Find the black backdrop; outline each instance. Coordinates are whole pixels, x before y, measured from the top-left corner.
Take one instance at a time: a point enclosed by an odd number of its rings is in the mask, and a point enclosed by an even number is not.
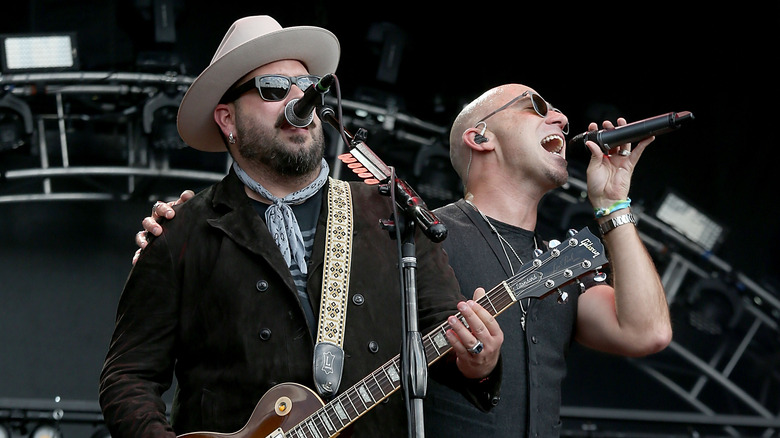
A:
[[[680,132],[659,137],[643,157],[635,174],[631,198],[652,208],[666,188],[674,189],[730,230],[717,254],[736,269],[765,284],[778,284],[778,258],[773,249],[780,240],[775,204],[776,85],[771,61],[778,49],[772,34],[778,23],[777,6],[763,7],[743,2],[728,9],[664,3],[583,4],[572,7],[482,2],[461,7],[451,4],[439,6],[399,2],[347,6],[340,2],[264,5],[254,2],[175,2],[176,42],[162,44],[153,40],[152,0],[131,2],[87,0],[33,0],[4,5],[0,33],[77,31],[82,70],[138,71],[137,60],[142,53],[174,53],[182,73],[194,76],[208,63],[225,31],[237,17],[270,13],[285,26],[309,24],[327,27],[339,36],[343,50],[338,75],[346,97],[371,89],[370,95],[400,98],[402,112],[446,128],[461,106],[489,87],[511,81],[530,85],[570,116],[573,134],[584,130],[589,122],[622,115],[631,121],[671,111],[692,111],[697,120]],[[132,238],[151,203],[145,202],[48,202],[0,204],[0,397],[95,399],[98,373],[112,327],[114,310],[134,249]],[[381,30],[385,36],[403,36],[405,43],[395,80],[388,82],[377,77],[383,41],[368,37]],[[569,385],[565,400],[580,402],[613,395],[594,395],[588,385]],[[569,150],[570,167],[582,170],[588,161],[583,150]],[[588,368],[609,359],[589,358]]]

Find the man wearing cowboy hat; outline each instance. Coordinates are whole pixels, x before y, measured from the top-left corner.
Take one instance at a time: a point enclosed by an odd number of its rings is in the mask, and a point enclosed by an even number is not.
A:
[[[341,50],[334,34],[316,27],[283,27],[266,15],[238,19],[226,34],[209,66],[198,76],[182,100],[178,117],[178,131],[187,145],[203,151],[229,151],[235,162],[227,177],[177,208],[177,220],[163,225],[164,233],[147,245],[128,278],[119,303],[116,325],[100,380],[100,403],[113,438],[164,436],[200,431],[232,433],[264,415],[292,418],[306,407],[296,391],[278,397],[252,412],[261,396],[279,383],[290,382],[317,389],[324,398],[339,397],[340,391],[331,391],[332,358],[341,355],[341,377],[334,386],[349,389],[393,359],[399,352],[402,330],[396,245],[378,225],[392,211],[391,200],[363,183],[348,184],[329,179],[321,124],[317,119],[305,128],[292,127],[283,116],[285,105],[321,76],[335,71]],[[472,300],[465,301],[440,246],[421,236],[417,239],[419,323],[424,332],[446,321],[451,328],[443,332],[454,353],[437,362],[435,376],[448,380],[485,411],[497,400],[499,351],[504,336],[492,315]],[[337,402],[324,426],[327,437],[352,426],[359,436],[401,436],[406,433],[406,413],[401,396],[379,397],[361,386],[358,398]],[[340,343],[323,364],[317,355],[321,334],[319,317],[325,311],[342,319],[343,327],[330,330]],[[177,384],[169,425],[161,396],[176,376]],[[345,290],[341,308],[331,311],[331,292]],[[341,222],[333,212],[349,211],[352,219]],[[382,372],[390,382],[398,381],[395,369]],[[451,316],[460,311],[467,325]],[[322,297],[321,288],[327,284],[329,293]]]

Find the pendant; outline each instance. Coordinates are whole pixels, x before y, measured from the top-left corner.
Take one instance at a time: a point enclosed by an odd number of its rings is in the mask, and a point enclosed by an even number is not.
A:
[[[523,314],[520,319],[521,325],[522,330],[525,331],[526,329],[526,321],[525,314]]]

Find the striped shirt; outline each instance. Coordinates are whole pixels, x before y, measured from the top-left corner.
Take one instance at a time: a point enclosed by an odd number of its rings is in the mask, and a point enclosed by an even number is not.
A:
[[[322,203],[324,188],[301,204],[291,206],[299,226],[304,242],[306,263],[310,262],[314,242],[317,223]],[[316,340],[316,333],[317,323],[315,313],[307,291],[307,275],[302,273],[296,261],[292,259],[289,268],[297,290],[300,303],[303,308],[312,331],[312,335]],[[265,211],[269,205],[252,199],[253,206],[263,221],[265,217]]]

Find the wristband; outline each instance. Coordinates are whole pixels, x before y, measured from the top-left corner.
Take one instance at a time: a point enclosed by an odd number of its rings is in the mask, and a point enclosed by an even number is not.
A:
[[[622,225],[630,223],[636,225],[637,221],[633,214],[631,212],[612,218],[599,225],[599,227],[602,237],[612,230]]]
[[[629,208],[631,203],[631,199],[627,198],[626,200],[621,200],[617,201],[610,206],[605,208],[598,208],[594,209],[594,213],[596,218],[600,218],[616,211],[623,209]]]

